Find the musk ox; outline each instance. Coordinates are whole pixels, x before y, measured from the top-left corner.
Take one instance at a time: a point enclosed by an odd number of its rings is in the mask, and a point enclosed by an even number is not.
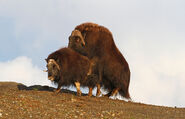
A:
[[[59,93],[60,91],[61,86],[66,86],[75,85],[77,90],[77,95],[81,95],[80,86],[80,85],[89,87],[89,91],[88,95],[91,96],[92,96],[92,89],[96,86],[97,82],[97,78],[98,79],[96,75],[92,74],[93,70],[93,62],[92,62],[86,57],[76,52],[69,48],[62,48],[50,54],[46,60],[47,64],[48,79],[58,84],[58,86],[56,92]]]
[[[74,29],[69,37],[69,40],[68,47],[76,51],[92,60],[96,59],[96,67],[95,71],[98,72],[98,80],[102,82],[104,88],[107,89],[109,93],[105,96],[113,96],[117,94],[118,92],[124,97],[130,100],[129,89],[130,75],[130,71],[129,66],[127,62],[116,46],[113,39],[112,33],[106,28],[97,24],[91,23],[82,23],[84,24],[79,25]],[[97,95],[99,95],[100,91],[100,86],[97,86]]]

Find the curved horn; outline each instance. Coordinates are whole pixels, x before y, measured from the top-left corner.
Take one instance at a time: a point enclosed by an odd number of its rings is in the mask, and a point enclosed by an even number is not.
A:
[[[79,36],[81,40],[83,45],[85,46],[85,43],[84,38],[79,30],[73,30],[71,34],[71,36]]]
[[[60,67],[57,62],[53,59],[49,59],[48,64],[52,63],[56,65],[58,70],[60,70]]]
[[[48,72],[48,70],[43,70],[43,72]]]

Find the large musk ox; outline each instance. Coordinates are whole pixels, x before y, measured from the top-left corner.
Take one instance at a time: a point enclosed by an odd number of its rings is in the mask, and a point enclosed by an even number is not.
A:
[[[89,87],[89,96],[92,96],[92,89],[94,88],[97,83],[97,76],[93,74],[92,75],[93,69],[93,62],[92,62],[86,57],[76,52],[69,48],[62,48],[50,54],[46,60],[47,64],[48,79],[58,84],[58,86],[56,92],[59,93],[60,91],[61,86],[66,86],[75,85],[77,89],[77,95],[81,95],[80,86],[80,85]]]
[[[76,27],[72,32],[69,38],[69,42],[68,47],[76,51],[92,60],[95,60],[96,65],[96,69],[95,69],[99,79],[102,83],[105,89],[106,89],[110,92],[106,95],[108,96],[113,96],[117,94],[118,92],[124,97],[130,100],[129,89],[130,75],[130,71],[129,66],[127,62],[116,46],[113,39],[112,33],[106,28],[97,24],[91,23],[83,23],[83,24],[76,26]],[[100,91],[100,86],[97,86],[97,95],[99,95]]]

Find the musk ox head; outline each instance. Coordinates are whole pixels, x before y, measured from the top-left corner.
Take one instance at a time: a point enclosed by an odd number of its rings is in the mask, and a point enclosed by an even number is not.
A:
[[[60,75],[60,67],[58,63],[53,59],[52,59],[47,60],[46,58],[47,66],[46,64],[47,69],[46,72],[48,72],[48,79],[52,81],[55,81],[59,79]]]
[[[83,49],[85,45],[85,43],[84,38],[79,30],[73,30],[70,36],[69,35],[69,40],[68,47],[78,52],[81,52]]]

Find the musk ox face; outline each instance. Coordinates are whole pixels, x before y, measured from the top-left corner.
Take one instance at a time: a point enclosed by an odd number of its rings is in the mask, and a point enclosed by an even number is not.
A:
[[[47,64],[46,66],[47,68],[48,75],[48,79],[52,81],[58,80],[59,76],[60,76],[59,71],[60,73],[60,67],[57,62],[53,59],[48,59],[50,60],[46,60]]]
[[[69,36],[69,42],[68,47],[76,51],[81,52],[83,49],[85,45],[85,42],[83,37],[80,31],[78,30],[73,30],[71,34],[71,36]]]

